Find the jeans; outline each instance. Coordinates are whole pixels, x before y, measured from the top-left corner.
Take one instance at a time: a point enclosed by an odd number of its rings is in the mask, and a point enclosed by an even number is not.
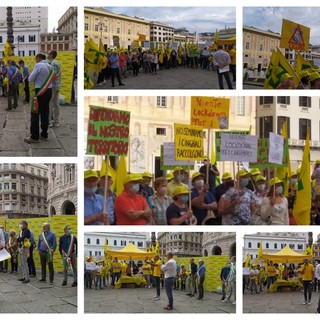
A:
[[[219,85],[220,89],[224,89],[223,76],[224,76],[227,83],[229,89],[233,89],[231,80],[230,79],[230,75],[228,71],[226,72],[220,73],[218,70],[218,77]]]
[[[49,272],[49,277],[50,283],[52,283],[54,278],[54,272],[53,261],[49,261],[48,256],[48,251],[39,251],[41,266],[42,276],[41,274],[41,279],[46,280],[46,264],[48,264]]]
[[[49,137],[48,136],[48,132],[47,134],[49,123],[49,104],[51,99],[52,93],[52,89],[48,89],[43,95],[38,97],[39,109],[39,113],[31,113],[31,126],[30,130],[32,139],[39,140],[39,120],[41,117],[41,131],[42,129],[41,135],[45,138]]]
[[[120,272],[115,272],[117,273],[112,273],[112,286],[114,286],[117,282],[120,277]]]
[[[18,90],[19,84],[17,83],[13,83],[9,85],[8,97],[8,108],[10,109],[18,107]],[[12,98],[13,100],[13,106],[12,103]]]
[[[160,296],[160,277],[154,276],[154,284],[156,288],[156,292],[157,296],[161,297]]]
[[[28,104],[30,101],[30,95],[29,82],[27,77],[24,82],[25,99],[25,100]]]
[[[258,292],[257,287],[257,285],[255,279],[250,279],[250,290],[252,294],[253,292],[256,293]]]
[[[86,288],[90,288],[91,290],[92,284],[92,275],[91,271],[86,271],[85,274],[85,284]]]
[[[311,301],[312,293],[312,287],[311,285],[312,281],[310,280],[303,280],[304,297],[304,300],[307,301]]]
[[[116,84],[114,83],[115,77],[117,77],[117,79],[120,86],[121,82],[122,84],[120,76],[119,68],[111,68],[111,78],[112,86],[113,86]]]
[[[33,253],[34,247],[31,245],[29,249],[29,256],[27,260],[29,270],[29,274],[32,275],[36,276],[36,270],[34,261],[33,257]]]
[[[275,276],[268,276],[267,279],[267,289],[269,289],[269,288],[275,281]]]
[[[168,299],[168,303],[169,307],[173,308],[173,298],[172,287],[175,280],[175,278],[174,277],[170,277],[165,279],[165,286],[166,292]]]
[[[101,289],[102,288],[101,284],[102,286],[101,277],[100,275],[96,275],[95,278],[95,289],[97,289],[99,283],[99,288]]]
[[[200,278],[198,287],[199,293],[199,298],[202,299],[204,295],[204,285],[205,277],[201,278]]]

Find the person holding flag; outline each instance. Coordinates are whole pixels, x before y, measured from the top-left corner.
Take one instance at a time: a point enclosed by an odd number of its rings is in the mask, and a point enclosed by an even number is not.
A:
[[[63,267],[64,265],[63,274],[63,281],[62,286],[66,286],[67,284],[68,269],[70,268],[72,270],[73,274],[73,280],[72,287],[76,287],[77,285],[77,239],[73,234],[72,236],[72,231],[69,225],[64,226],[64,235],[60,237],[59,242],[59,251],[61,256],[63,260]]]
[[[46,266],[48,263],[49,271],[49,276],[50,284],[53,284],[54,276],[53,256],[56,249],[56,238],[55,234],[50,231],[50,224],[48,223],[44,223],[43,226],[43,232],[39,235],[38,248],[39,253],[40,257],[42,273],[41,279],[38,281],[45,282],[46,282]]]

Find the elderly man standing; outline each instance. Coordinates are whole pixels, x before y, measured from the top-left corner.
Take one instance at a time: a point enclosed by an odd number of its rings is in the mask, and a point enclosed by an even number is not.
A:
[[[40,280],[38,281],[45,282],[46,282],[46,264],[48,264],[49,270],[49,276],[50,284],[53,284],[54,277],[53,256],[54,252],[56,249],[56,238],[55,234],[50,231],[50,224],[44,222],[43,227],[43,232],[39,235],[38,248],[39,253],[40,257],[42,275]]]
[[[68,270],[71,265],[72,269],[73,275],[74,282],[73,280],[72,287],[78,286],[77,285],[77,239],[73,234],[72,236],[72,231],[69,225],[68,225],[64,227],[64,235],[60,237],[59,246],[59,251],[61,256],[63,260],[63,264],[64,268],[63,273],[63,281],[62,286],[66,286],[67,282]]]
[[[165,306],[164,309],[169,310],[173,310],[173,298],[172,287],[175,280],[176,274],[176,262],[173,257],[173,253],[168,251],[167,256],[167,260],[166,264],[161,266],[161,270],[164,272],[166,293],[168,298],[168,305]]]
[[[103,196],[96,194],[98,187],[99,178],[97,172],[93,170],[86,170],[84,173],[84,225],[109,225],[109,221],[108,214],[103,212],[103,206],[104,200]]]
[[[198,287],[199,295],[197,299],[199,300],[203,299],[204,293],[204,285],[206,269],[204,265],[204,261],[203,260],[199,260],[199,265],[197,275],[198,273]]]
[[[141,174],[130,174],[126,176],[123,182],[124,187],[124,191],[116,198],[115,203],[115,208],[116,220],[118,225],[139,225],[154,224],[153,219],[151,215],[151,210],[147,204],[146,199],[142,196],[138,194],[139,188],[139,183],[142,178]]]
[[[26,283],[30,282],[29,277],[29,271],[27,259],[29,255],[29,249],[31,245],[30,240],[31,234],[29,229],[28,228],[28,224],[26,220],[21,220],[19,225],[20,231],[21,229],[20,234],[17,240],[19,245],[20,253],[20,258],[22,273],[22,278],[18,279],[18,280],[23,282],[21,283]]]
[[[17,66],[15,61],[11,60],[9,62],[9,69],[7,73],[9,86],[8,95],[8,108],[5,110],[12,110],[12,108],[16,109],[18,106],[18,94],[19,84],[21,80],[21,74],[19,69]],[[12,98],[13,100],[13,106],[12,103]]]
[[[213,60],[214,64],[218,66],[218,77],[219,85],[220,89],[224,89],[223,79],[223,75],[224,76],[227,83],[229,89],[233,89],[233,88],[229,73],[230,69],[229,65],[231,64],[231,60],[230,56],[227,52],[223,50],[223,46],[222,45],[218,45],[218,51],[216,51],[213,55]]]

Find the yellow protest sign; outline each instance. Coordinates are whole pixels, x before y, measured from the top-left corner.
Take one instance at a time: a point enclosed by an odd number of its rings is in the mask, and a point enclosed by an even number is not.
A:
[[[134,48],[139,48],[140,46],[140,41],[138,40],[134,40],[133,42]]]
[[[183,124],[179,124],[175,123],[174,125],[175,137],[174,144],[175,142],[175,160],[203,160],[205,156],[204,153],[203,142],[204,136],[204,132],[202,127]]]
[[[139,35],[139,41],[145,41],[146,39],[146,35],[140,34]]]
[[[307,51],[309,50],[310,28],[307,27],[291,21],[289,20],[283,19],[282,23],[282,27],[280,45],[281,48],[294,49],[294,50]]]
[[[191,119],[190,121],[191,125],[201,126],[201,127],[209,129],[228,129],[229,125],[229,106],[230,100],[225,98],[195,96],[191,98]]]

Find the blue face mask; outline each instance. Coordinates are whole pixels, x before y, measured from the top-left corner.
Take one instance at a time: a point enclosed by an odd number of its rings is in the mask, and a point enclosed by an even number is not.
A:
[[[241,184],[244,188],[245,187],[248,185],[249,181],[249,179],[247,178],[243,178],[245,179],[241,179]]]
[[[90,188],[84,187],[85,194],[86,193],[91,195],[95,193],[97,189],[97,185],[96,187]]]
[[[183,202],[186,203],[189,201],[189,195],[183,195],[182,198]]]
[[[132,189],[134,192],[138,192],[140,187],[139,183],[134,184],[132,185]]]

